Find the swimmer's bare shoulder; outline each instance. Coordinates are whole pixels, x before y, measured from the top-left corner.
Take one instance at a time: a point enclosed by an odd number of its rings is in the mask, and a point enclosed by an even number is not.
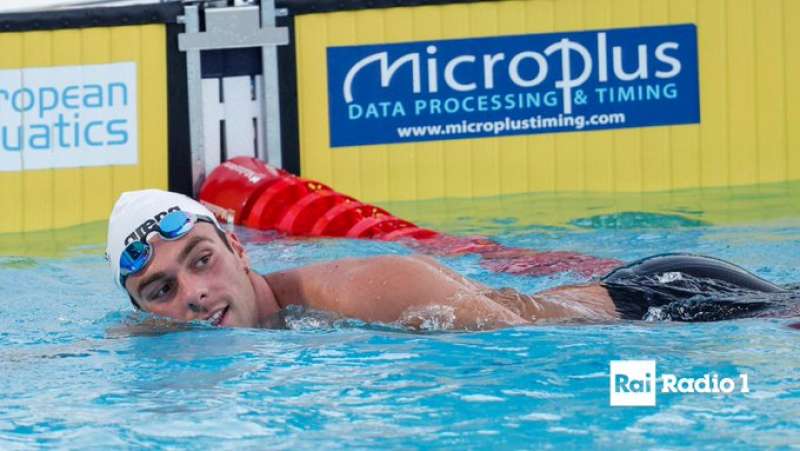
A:
[[[311,308],[333,312],[367,321],[375,321],[389,323],[400,322],[413,327],[416,319],[432,312],[449,318],[449,327],[460,329],[484,329],[525,324],[530,323],[518,315],[486,297],[482,292],[481,285],[469,281],[429,259],[403,256],[382,256],[369,258],[344,259],[271,274],[265,276],[280,305],[301,304]]]

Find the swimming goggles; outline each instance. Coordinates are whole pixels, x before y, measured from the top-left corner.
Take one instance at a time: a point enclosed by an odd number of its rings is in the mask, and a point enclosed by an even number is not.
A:
[[[147,233],[140,240],[132,242],[125,248],[120,257],[120,283],[124,289],[127,276],[133,275],[143,270],[151,260],[154,251],[152,246],[147,240],[152,233],[159,233],[162,239],[172,241],[180,239],[192,230],[196,222],[206,222],[215,224],[211,218],[175,210],[162,217],[155,228]]]

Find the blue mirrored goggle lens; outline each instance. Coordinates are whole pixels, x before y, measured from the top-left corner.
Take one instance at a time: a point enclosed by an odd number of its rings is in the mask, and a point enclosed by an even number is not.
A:
[[[151,252],[151,246],[145,242],[139,241],[135,241],[128,245],[123,252],[120,258],[120,275],[124,277],[139,271],[146,265],[149,260]]]
[[[169,213],[160,220],[158,225],[161,236],[166,239],[171,240],[179,238],[189,232],[192,228],[194,224],[193,218],[188,214],[178,210]]]

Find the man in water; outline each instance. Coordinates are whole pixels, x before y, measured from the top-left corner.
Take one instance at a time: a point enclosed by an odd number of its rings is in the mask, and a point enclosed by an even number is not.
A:
[[[340,260],[262,275],[255,272],[244,247],[235,234],[225,231],[205,206],[183,195],[156,190],[124,193],[116,203],[109,221],[107,255],[116,283],[127,292],[137,309],[181,321],[206,321],[215,326],[236,327],[265,327],[274,325],[282,310],[292,305],[329,312],[369,322],[393,323],[420,329],[432,322],[449,329],[490,329],[551,321],[605,322],[624,319],[718,320],[760,315],[764,312],[789,311],[798,305],[792,291],[781,288],[728,263],[706,257],[679,255],[652,257],[615,270],[597,283],[560,287],[526,296],[511,289],[496,290],[466,278],[425,256],[388,256]],[[713,297],[696,298],[710,291]]]

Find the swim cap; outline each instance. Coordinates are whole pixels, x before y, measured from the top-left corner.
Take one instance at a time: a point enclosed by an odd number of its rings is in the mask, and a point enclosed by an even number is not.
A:
[[[150,189],[123,193],[116,202],[109,218],[106,254],[106,259],[110,264],[115,284],[124,289],[120,283],[120,256],[127,245],[134,241],[141,239],[154,229],[161,218],[171,211],[179,210],[201,216],[209,217],[217,228],[222,230],[217,220],[208,208],[187,196],[181,194],[154,189]]]

